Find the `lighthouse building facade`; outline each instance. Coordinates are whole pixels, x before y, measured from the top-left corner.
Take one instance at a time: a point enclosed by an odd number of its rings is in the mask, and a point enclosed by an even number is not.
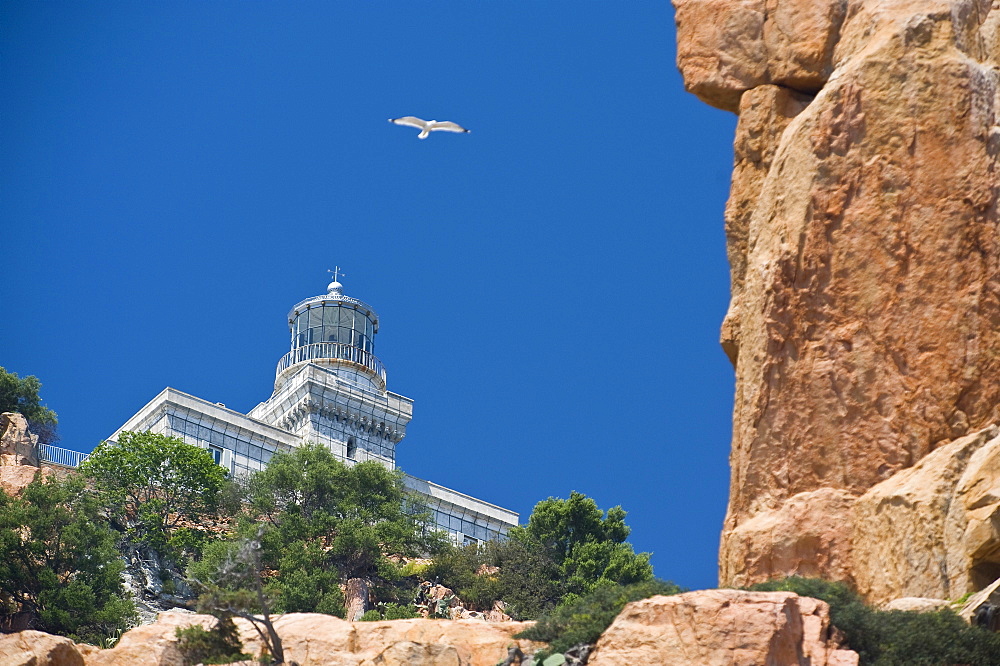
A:
[[[385,369],[374,353],[374,341],[380,322],[372,306],[343,294],[343,286],[334,279],[325,294],[301,301],[289,311],[290,351],[278,361],[273,394],[246,414],[167,387],[108,438],[114,442],[121,431],[149,431],[178,437],[187,442],[210,450],[218,463],[237,476],[263,469],[275,453],[289,451],[305,443],[322,444],[347,465],[374,460],[394,470],[397,445],[403,440],[412,415],[413,400],[387,390]],[[477,542],[501,536],[518,523],[518,514],[432,482],[406,475],[403,481],[431,510],[434,523],[459,543]]]

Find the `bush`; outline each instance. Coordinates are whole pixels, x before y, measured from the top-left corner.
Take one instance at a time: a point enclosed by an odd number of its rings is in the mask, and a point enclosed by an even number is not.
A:
[[[515,637],[550,643],[548,652],[563,652],[573,646],[582,643],[593,644],[618,615],[627,603],[659,595],[670,595],[682,592],[681,588],[670,582],[655,579],[627,585],[603,584],[584,596],[563,602],[551,612],[541,617],[535,625]]]
[[[178,649],[181,653],[185,666],[193,666],[200,663],[207,664],[224,664],[251,658],[251,655],[242,652],[242,646],[237,629],[231,618],[220,618],[211,630],[205,630],[200,624],[177,629]]]
[[[854,592],[844,584],[814,579],[792,577],[751,586],[753,591],[789,591],[826,601],[830,606],[831,622],[844,633],[847,646],[859,653],[861,666],[896,666],[954,664],[967,664],[971,666],[988,666],[1000,664],[1000,635],[967,624],[952,611],[947,609],[931,613],[922,613],[899,611],[880,611],[866,606]]]
[[[392,603],[380,604],[379,603],[377,608],[369,610],[361,617],[360,621],[376,621],[389,620],[410,619],[419,617],[412,607],[407,605]]]
[[[116,536],[100,517],[97,505],[81,478],[74,475],[63,481],[50,477],[44,482],[37,476],[17,498],[0,491],[0,627],[9,627],[26,620],[29,628],[69,637],[78,642],[101,643],[119,635],[137,620],[134,604],[122,589],[121,574],[124,566],[115,548]]]

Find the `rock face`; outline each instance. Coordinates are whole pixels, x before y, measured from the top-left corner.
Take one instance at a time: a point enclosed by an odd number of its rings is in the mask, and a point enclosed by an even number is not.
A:
[[[941,444],[1000,421],[1000,216],[997,203],[1000,186],[1000,4],[985,0],[674,0],[678,26],[678,62],[688,88],[709,104],[740,113],[735,142],[736,164],[726,218],[733,295],[722,331],[722,344],[737,368],[730,500],[721,543],[720,580],[723,585],[742,585],[778,575],[809,573],[850,580],[860,553],[852,552],[850,500],[916,463]],[[817,496],[831,511],[825,522],[817,507],[804,521],[801,506]]]
[[[788,592],[746,592],[735,590],[708,590],[672,596],[660,596],[628,604],[601,637],[588,662],[591,666],[630,666],[636,664],[656,664],[660,666],[716,665],[777,666],[852,666],[858,664],[858,653],[840,648],[830,624],[827,603]]]

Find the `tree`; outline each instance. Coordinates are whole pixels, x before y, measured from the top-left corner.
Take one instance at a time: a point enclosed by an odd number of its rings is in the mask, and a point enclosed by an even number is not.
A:
[[[161,549],[169,546],[169,540],[182,520],[196,521],[202,516],[215,512],[226,477],[226,471],[215,463],[210,452],[174,437],[148,432],[125,432],[120,433],[118,443],[102,442],[80,468],[81,472],[92,479],[104,507],[126,530],[126,534],[133,543]]]
[[[18,625],[67,636],[77,641],[97,643],[126,629],[137,619],[134,606],[122,590],[121,573],[124,567],[115,548],[116,536],[99,517],[98,506],[79,477],[73,476],[64,481],[49,477],[44,483],[37,477],[17,498],[0,491],[0,626],[12,627]]]
[[[399,567],[388,555],[413,557],[435,548],[441,537],[425,528],[426,516],[412,510],[412,500],[403,486],[401,473],[390,471],[377,462],[365,462],[349,467],[337,460],[327,448],[319,445],[307,445],[290,452],[275,455],[266,469],[255,475],[250,482],[249,498],[253,518],[262,517],[272,528],[262,536],[264,563],[281,571],[276,580],[282,591],[277,604],[283,610],[315,611],[325,607],[328,613],[334,607],[341,582],[362,581],[364,588],[373,582],[397,580],[400,575]]]
[[[198,601],[199,610],[210,613],[222,623],[230,623],[233,616],[248,620],[258,634],[273,662],[280,665],[285,663],[282,642],[274,627],[270,614],[272,601],[261,577],[261,537],[264,528],[258,528],[255,538],[241,539],[235,542],[218,543],[214,550],[219,560],[211,564],[204,562],[191,568],[193,581],[201,591]]]
[[[30,375],[21,379],[16,373],[8,372],[0,366],[0,413],[7,412],[16,412],[21,414],[27,419],[32,430],[39,438],[42,443],[50,443],[59,440],[56,431],[57,418],[55,412],[41,404],[39,394],[41,383],[36,376]]]
[[[462,599],[486,609],[494,600],[501,599],[507,604],[508,613],[519,619],[531,619],[603,586],[627,585],[652,580],[652,570],[648,553],[636,554],[625,540],[631,531],[624,521],[626,514],[620,507],[614,507],[604,514],[593,500],[580,493],[573,492],[568,499],[549,498],[536,505],[526,526],[511,529],[506,540],[488,542],[480,546],[446,547],[437,555],[425,574],[455,590]],[[484,565],[500,568],[496,574],[478,575]]]
[[[649,553],[635,553],[631,545],[625,542],[631,531],[625,523],[626,512],[619,506],[609,509],[605,515],[591,498],[574,491],[568,499],[550,498],[536,504],[526,526],[512,529],[508,534],[511,539],[520,542],[530,549],[543,549],[558,568],[564,595],[583,595],[606,583],[625,585],[650,580],[653,576]]]

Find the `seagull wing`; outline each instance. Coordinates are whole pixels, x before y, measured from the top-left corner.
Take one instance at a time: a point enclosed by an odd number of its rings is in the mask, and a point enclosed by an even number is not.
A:
[[[460,133],[466,133],[471,131],[462,127],[456,123],[448,121],[441,121],[439,122],[435,122],[430,128],[431,131],[439,130]]]
[[[414,127],[423,130],[427,129],[428,125],[427,121],[421,119],[413,116],[402,117],[393,119],[389,119],[389,122],[399,125]]]

